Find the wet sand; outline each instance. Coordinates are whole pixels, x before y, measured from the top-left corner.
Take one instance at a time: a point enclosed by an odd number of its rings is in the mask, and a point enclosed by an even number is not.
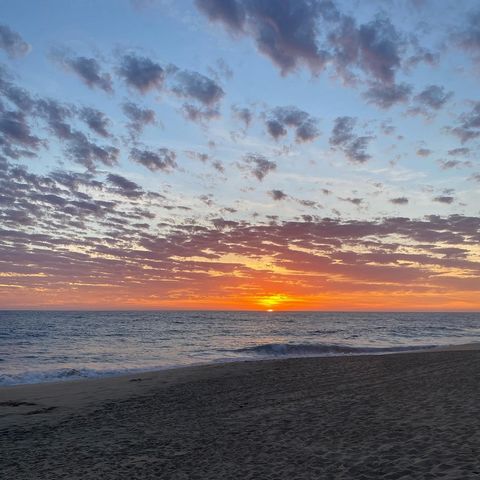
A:
[[[480,350],[470,349],[373,356],[292,359],[204,366],[104,379],[0,388],[0,477],[7,479],[256,479],[466,479],[480,479]]]

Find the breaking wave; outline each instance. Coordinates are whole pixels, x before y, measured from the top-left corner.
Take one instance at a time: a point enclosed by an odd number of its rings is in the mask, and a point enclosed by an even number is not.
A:
[[[6,386],[22,384],[31,384],[53,382],[57,382],[90,378],[96,378],[116,376],[124,374],[139,373],[150,370],[159,370],[163,369],[162,367],[140,368],[123,368],[107,370],[84,368],[66,368],[38,371],[27,371],[19,373],[14,373],[10,374],[6,373],[0,374],[0,386]]]
[[[388,347],[356,347],[334,344],[292,344],[271,343],[267,344],[263,344],[236,350],[236,352],[247,354],[252,354],[264,356],[318,356],[341,355],[380,354],[412,351],[435,348],[437,345],[408,346]]]

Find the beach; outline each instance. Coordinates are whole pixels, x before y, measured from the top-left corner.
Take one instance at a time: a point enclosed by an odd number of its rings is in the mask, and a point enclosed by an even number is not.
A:
[[[298,479],[334,478],[339,479],[437,479],[480,479],[480,350],[471,348],[396,354],[272,360],[215,364],[108,378],[6,387],[0,388],[0,468],[2,479]]]

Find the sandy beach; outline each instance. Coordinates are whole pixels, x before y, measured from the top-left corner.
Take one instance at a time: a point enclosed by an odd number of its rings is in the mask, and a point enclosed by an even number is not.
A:
[[[102,379],[0,388],[0,477],[7,479],[336,479],[471,479],[480,478],[480,350],[470,349],[375,356],[308,358],[222,364]]]

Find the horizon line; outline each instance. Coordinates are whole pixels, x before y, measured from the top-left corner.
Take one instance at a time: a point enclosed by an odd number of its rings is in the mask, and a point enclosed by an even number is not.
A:
[[[21,308],[4,308],[0,307],[0,312],[29,312],[39,312],[43,311],[48,312],[200,312],[251,312],[274,313],[480,313],[480,309],[474,310],[465,310],[449,309],[441,310],[419,309],[406,310],[402,309],[394,310],[387,309],[385,310],[335,310],[329,310],[305,309],[301,310],[281,309],[211,309],[201,308],[197,309],[191,308],[173,308],[169,309],[163,308],[68,308],[35,308],[29,307]]]

